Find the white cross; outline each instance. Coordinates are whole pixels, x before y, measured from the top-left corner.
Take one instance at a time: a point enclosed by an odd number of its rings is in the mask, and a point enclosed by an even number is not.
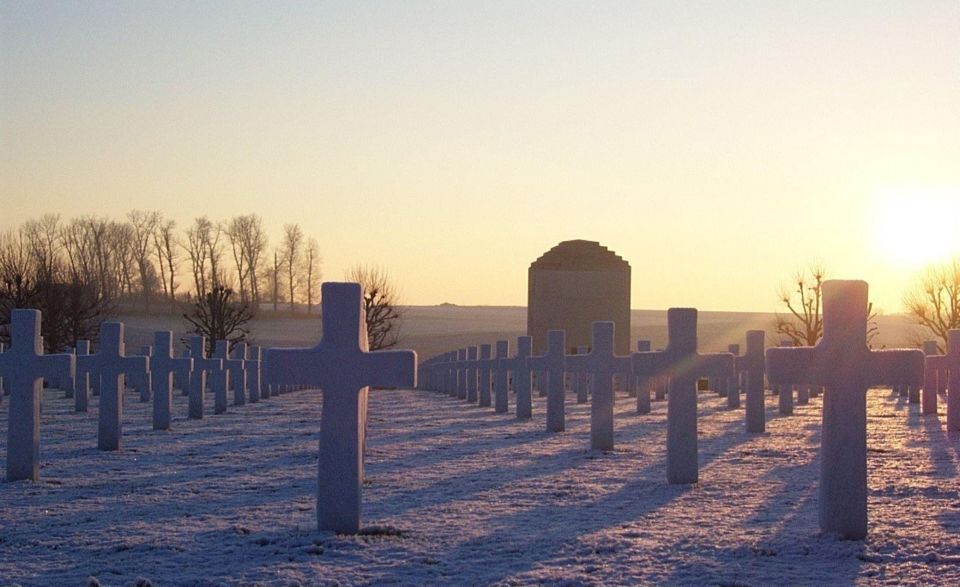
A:
[[[612,321],[592,322],[592,347],[589,353],[569,356],[566,360],[566,368],[572,372],[589,373],[593,382],[591,404],[591,448],[597,450],[614,450],[614,409],[613,376],[630,368],[624,368],[625,361],[629,364],[630,357],[617,357],[614,352],[614,335],[615,326]]]
[[[38,310],[22,309],[12,309],[10,326],[11,348],[0,355],[0,373],[10,393],[10,402],[8,416],[7,460],[6,477],[8,481],[28,480],[39,481],[40,405],[43,379],[60,376],[65,372],[72,378],[75,372],[75,356],[66,354],[44,355],[40,333],[41,314]]]
[[[650,392],[650,378],[646,377],[640,377],[636,374],[632,374],[631,378],[635,380],[637,403],[637,414],[646,414],[651,411]],[[636,352],[650,352],[652,347],[650,340],[638,340],[637,345]]]
[[[663,351],[633,354],[633,372],[639,377],[647,378],[657,376],[670,378],[667,411],[667,478],[669,483],[676,484],[696,483],[698,478],[697,407],[697,381],[701,376],[716,379],[733,376],[734,370],[734,359],[731,353],[700,354],[697,349],[697,310],[692,308],[670,308],[668,312],[668,344]]]
[[[215,344],[215,350],[212,357],[223,360],[224,370],[229,371],[229,382],[234,391],[234,401],[235,405],[245,405],[246,401],[246,396],[245,392],[246,384],[246,367],[244,359],[231,358],[229,351],[229,341],[223,340],[218,340]]]
[[[469,403],[477,403],[478,397],[478,347],[474,346],[469,346],[467,350],[466,375],[467,379],[467,396],[466,398]]]
[[[153,402],[153,430],[170,430],[172,411],[172,394],[174,373],[185,373],[188,380],[193,367],[193,358],[176,357],[173,348],[172,332],[168,331],[155,331],[154,336],[154,350],[150,363],[152,375],[151,379]]]
[[[528,336],[519,336],[517,340],[517,354],[512,358],[499,361],[499,368],[509,370],[511,374],[512,385],[516,398],[516,418],[521,419],[530,419],[532,415],[531,380],[531,372],[526,363],[527,358],[531,356],[532,346],[532,338]],[[507,400],[505,396],[503,401],[506,406]]]
[[[509,341],[505,340],[500,340],[496,342],[496,350],[494,360],[494,378],[493,383],[494,409],[496,413],[508,413],[508,400],[509,370],[504,362],[509,360]]]
[[[745,423],[746,431],[750,433],[761,433],[765,431],[765,408],[764,387],[765,365],[764,356],[765,332],[761,330],[751,330],[746,332],[746,350],[744,355],[736,357],[736,371],[745,375]]]
[[[316,347],[295,349],[267,349],[263,367],[264,380],[269,383],[314,386],[322,390],[324,398],[321,419],[317,505],[318,529],[355,534],[360,529],[363,471],[363,455],[368,387],[411,387],[416,385],[416,353],[408,350],[369,352],[360,285],[355,283],[324,283],[321,288],[322,310],[322,338]]]
[[[75,361],[76,365],[75,388],[74,394],[75,412],[79,413],[88,411],[89,398],[90,392],[90,377],[85,365],[85,359],[90,353],[90,340],[77,340],[75,351],[76,357]]]
[[[925,356],[925,381],[928,373],[937,373],[939,379],[947,379],[947,431],[960,431],[960,330],[952,329],[948,331],[948,342],[945,355]],[[933,414],[936,414],[936,386],[930,386],[935,390],[932,394]]]
[[[918,350],[870,350],[866,343],[868,312],[868,286],[866,282],[831,280],[823,283],[823,337],[815,347],[773,348],[766,350],[767,375],[772,385],[800,381],[825,386],[821,437],[820,528],[826,532],[835,532],[848,539],[863,539],[867,533],[866,390],[871,386],[905,384],[919,384],[923,376],[923,353]]]
[[[489,407],[491,404],[491,373],[494,363],[491,354],[492,349],[490,344],[481,344],[478,363],[479,373],[478,379],[479,383],[478,403],[480,407]]]
[[[727,407],[731,409],[739,408],[740,404],[740,393],[739,370],[735,368],[734,376],[728,380],[724,388],[727,400]],[[730,344],[727,351],[734,355],[735,364],[739,360],[740,348],[740,344]]]
[[[548,342],[547,352],[543,355],[526,359],[529,368],[546,374],[547,400],[546,415],[548,432],[562,432],[565,428],[565,415],[564,411],[565,389],[564,385],[565,371],[565,330],[551,330],[547,332]]]
[[[85,367],[91,378],[100,381],[100,397],[98,411],[98,449],[108,451],[120,450],[122,437],[122,418],[123,396],[126,376],[144,377],[149,368],[149,358],[140,356],[125,356],[124,324],[120,322],[103,322],[100,327],[99,353],[84,358]]]
[[[193,370],[190,377],[188,411],[188,418],[193,419],[202,419],[204,415],[204,404],[207,375],[210,374],[211,388],[215,396],[215,413],[221,413],[226,410],[226,392],[229,374],[223,368],[222,359],[205,358],[206,346],[206,339],[202,336],[190,336],[187,342],[193,362]]]

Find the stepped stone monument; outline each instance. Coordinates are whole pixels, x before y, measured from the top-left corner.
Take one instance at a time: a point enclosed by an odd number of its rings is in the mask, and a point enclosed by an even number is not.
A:
[[[563,241],[545,253],[530,265],[528,275],[528,318],[527,335],[532,337],[534,355],[547,352],[548,330],[563,330],[566,334],[567,354],[576,354],[577,346],[591,346],[593,322],[614,322],[616,335],[614,351],[620,355],[630,354],[630,295],[631,271],[629,263],[597,242],[582,240]]]

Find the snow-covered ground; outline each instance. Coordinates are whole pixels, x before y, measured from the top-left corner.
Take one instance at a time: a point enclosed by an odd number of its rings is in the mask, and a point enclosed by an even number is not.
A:
[[[150,431],[148,409],[132,394],[126,395],[124,451],[110,454],[96,451],[96,397],[88,415],[73,414],[61,391],[45,391],[42,436],[42,483],[0,483],[0,585],[84,585],[91,576],[104,585],[133,585],[141,577],[156,585],[291,584],[673,584],[769,585],[774,584],[960,584],[959,438],[946,435],[943,404],[939,418],[926,417],[885,389],[869,392],[870,537],[863,543],[818,535],[816,519],[820,399],[797,409],[793,417],[777,417],[774,398],[768,398],[768,432],[759,436],[743,433],[743,410],[729,411],[711,391],[700,393],[701,484],[673,487],[664,482],[665,402],[655,402],[653,414],[636,416],[630,399],[622,395],[617,402],[617,450],[608,454],[589,451],[588,406],[569,403],[567,433],[545,433],[543,398],[536,398],[534,421],[523,422],[429,392],[406,390],[371,393],[363,534],[342,536],[315,531],[314,494],[321,393],[307,390],[288,394],[199,421],[185,420],[186,399],[177,394],[175,430]],[[5,467],[8,400],[0,406],[0,469]]]

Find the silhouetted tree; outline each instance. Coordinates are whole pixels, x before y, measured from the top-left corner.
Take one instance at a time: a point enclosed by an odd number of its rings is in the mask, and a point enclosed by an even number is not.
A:
[[[815,346],[823,334],[822,299],[822,286],[826,273],[823,267],[813,264],[808,270],[801,270],[796,273],[791,287],[781,286],[778,293],[779,301],[785,305],[788,311],[787,316],[776,312],[775,317],[777,334],[787,337],[797,346]],[[877,334],[877,316],[870,303],[868,307],[868,322],[867,341],[871,341]]]
[[[371,351],[390,348],[396,345],[399,341],[402,310],[398,304],[398,292],[385,271],[377,267],[359,265],[352,268],[348,273],[347,280],[361,284],[369,347]]]
[[[245,326],[254,316],[253,312],[248,304],[234,300],[234,290],[221,285],[215,285],[204,296],[199,296],[190,313],[182,315],[193,327],[193,332],[206,337],[212,349],[213,342],[217,340],[226,340],[230,342],[231,349],[235,343],[245,341],[249,331]]]
[[[914,322],[918,325],[937,342],[940,352],[945,352],[948,330],[960,328],[960,258],[956,258],[942,265],[928,267],[924,274],[914,288],[904,296],[904,305]],[[926,336],[918,336],[914,342],[919,344]]]

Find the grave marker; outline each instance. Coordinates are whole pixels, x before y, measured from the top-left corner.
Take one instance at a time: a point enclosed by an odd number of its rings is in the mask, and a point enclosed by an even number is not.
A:
[[[615,374],[624,372],[624,362],[629,362],[630,357],[615,356],[614,348],[615,323],[607,321],[599,321],[592,324],[592,344],[590,352],[584,355],[573,355],[567,358],[567,368],[572,371],[587,372],[592,380],[591,415],[591,448],[595,450],[614,450],[614,404],[613,379]]]
[[[75,372],[75,356],[64,354],[44,355],[40,333],[41,314],[38,310],[26,309],[12,309],[10,328],[11,348],[0,355],[0,373],[9,391],[6,472],[7,481],[30,480],[39,482],[40,416],[40,404],[43,379],[67,373],[72,377]]]
[[[834,532],[848,539],[863,539],[867,534],[866,391],[871,386],[905,384],[918,385],[923,377],[923,353],[918,350],[869,350],[866,341],[868,310],[868,286],[866,282],[831,280],[823,282],[823,337],[815,347],[773,348],[766,350],[767,373],[772,384],[802,381],[825,386],[822,417],[819,516],[820,528],[826,532]]]
[[[149,369],[149,358],[140,356],[125,356],[124,324],[120,322],[103,322],[100,327],[99,350],[95,355],[88,355],[89,360],[87,369],[91,377],[100,381],[100,397],[98,409],[98,449],[105,451],[116,451],[121,449],[123,395],[126,377],[143,377]]]
[[[495,369],[493,381],[494,409],[496,413],[508,413],[509,371],[509,341],[505,340],[496,341]]]
[[[356,534],[360,528],[366,417],[368,386],[396,387],[416,385],[416,353],[407,350],[369,352],[360,285],[355,283],[323,283],[321,292],[323,337],[314,348],[286,349],[271,348],[266,351],[263,368],[264,381],[273,384],[294,384],[320,387],[323,394],[320,437],[317,501],[318,529]]]
[[[734,376],[734,359],[731,353],[702,354],[697,351],[697,310],[692,308],[669,308],[668,313],[668,343],[663,351],[640,353],[633,354],[633,370],[636,375],[645,377],[658,376],[668,378],[669,390],[667,410],[667,479],[670,484],[696,483],[698,478],[697,403],[697,380],[701,377],[708,377],[712,380]]]
[[[925,356],[925,380],[929,372],[936,372],[939,378],[947,381],[947,431],[960,431],[960,330],[952,329],[948,331],[948,341],[946,353],[943,355]],[[936,414],[936,403],[934,399],[933,414]]]
[[[205,391],[208,374],[210,378],[211,386],[215,396],[215,413],[220,413],[217,408],[226,411],[226,391],[229,374],[223,369],[222,360],[205,358],[206,339],[202,336],[190,336],[187,341],[188,349],[193,362],[193,369],[190,376],[189,398],[188,405],[188,419],[202,419],[204,414]]]
[[[546,424],[548,432],[563,432],[565,427],[565,415],[564,411],[565,389],[564,385],[565,371],[565,330],[551,330],[547,332],[548,340],[548,346],[547,351],[544,355],[527,358],[527,366],[544,374],[546,379],[547,398],[546,415]]]
[[[153,403],[153,413],[152,422],[154,430],[169,430],[171,425],[172,411],[172,393],[175,373],[187,374],[185,379],[189,380],[189,374],[193,366],[193,358],[176,357],[173,348],[172,331],[156,331],[154,335],[154,353],[150,360]]]

